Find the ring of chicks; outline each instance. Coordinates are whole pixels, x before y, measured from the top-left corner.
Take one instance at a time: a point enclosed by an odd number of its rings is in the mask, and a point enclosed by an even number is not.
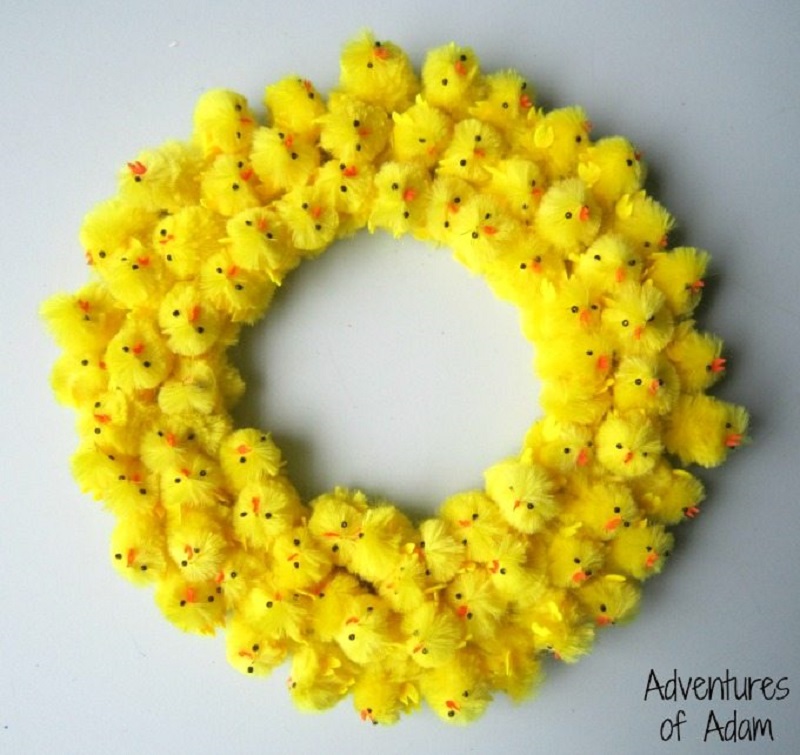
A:
[[[89,212],[80,233],[93,278],[76,293],[53,296],[42,312],[62,352],[52,371],[56,398],[77,411],[80,444],[71,465],[82,490],[100,500],[117,517],[110,548],[112,566],[136,585],[153,585],[159,609],[183,631],[208,634],[225,627],[228,661],[245,675],[263,676],[290,659],[289,692],[301,710],[326,709],[350,693],[363,720],[389,725],[424,701],[446,722],[466,723],[481,715],[495,691],[519,701],[537,686],[545,653],[570,664],[589,651],[598,629],[627,621],[637,612],[642,582],[660,572],[673,546],[672,526],[698,514],[704,485],[685,466],[718,466],[746,437],[748,412],[707,393],[726,370],[721,341],[693,321],[709,259],[697,248],[667,246],[673,219],[643,188],[645,173],[638,151],[624,137],[590,138],[590,124],[582,108],[538,109],[532,85],[513,69],[483,74],[473,50],[452,43],[430,51],[418,76],[402,49],[364,33],[344,47],[339,87],[325,100],[309,81],[292,75],[265,88],[266,123],[260,124],[243,95],[216,89],[199,98],[191,138],[144,151],[121,168],[118,193]],[[257,321],[290,270],[363,227],[421,239],[445,249],[486,280],[497,296],[519,306],[523,333],[534,344],[544,417],[532,425],[517,453],[485,470],[485,488],[454,494],[433,517],[415,524],[392,504],[340,488],[303,503],[269,432],[233,426],[229,411],[246,387],[227,354],[243,326]]]

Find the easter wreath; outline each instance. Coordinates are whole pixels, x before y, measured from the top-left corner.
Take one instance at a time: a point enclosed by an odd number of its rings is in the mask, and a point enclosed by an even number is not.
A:
[[[50,378],[58,401],[77,409],[80,443],[71,463],[77,482],[116,515],[110,561],[132,583],[155,585],[155,600],[168,619],[185,631],[207,634],[225,626],[228,660],[244,674],[265,675],[290,658],[289,692],[300,709],[325,710],[350,693],[363,720],[391,724],[423,700],[447,722],[469,722],[483,712],[494,690],[519,700],[538,684],[544,652],[570,663],[589,651],[598,628],[631,619],[638,606],[641,582],[660,571],[674,541],[668,528],[697,514],[703,485],[685,466],[717,466],[745,437],[747,412],[706,393],[725,371],[721,340],[696,328],[693,313],[702,291],[709,254],[691,247],[667,248],[673,218],[644,189],[641,157],[624,137],[589,138],[590,125],[582,108],[537,109],[532,87],[513,69],[483,75],[473,50],[450,43],[427,54],[419,79],[402,50],[365,32],[343,48],[340,84],[326,102],[308,80],[291,76],[265,88],[266,125],[259,125],[244,96],[225,90],[208,91],[196,104],[192,138],[144,151],[120,170],[118,194],[87,214],[80,235],[94,277],[79,292],[50,297],[41,311],[62,351]],[[268,431],[234,427],[229,411],[246,386],[227,354],[243,326],[258,321],[284,277],[301,262],[363,227],[416,237],[453,250],[455,258],[486,280],[496,295],[519,306],[523,333],[535,346],[544,417],[531,426],[518,453],[486,469],[484,489],[458,493],[445,500],[438,514],[416,524],[388,502],[370,504],[362,492],[338,488],[303,504]]]

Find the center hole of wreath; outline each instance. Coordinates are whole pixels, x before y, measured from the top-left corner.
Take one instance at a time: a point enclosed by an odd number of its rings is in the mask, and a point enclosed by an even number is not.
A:
[[[247,393],[234,415],[239,425],[266,428],[283,450],[289,476],[306,500],[337,485],[362,489],[371,499],[383,497],[420,516],[432,513],[449,494],[483,485],[482,470],[505,456],[518,452],[527,428],[541,413],[538,407],[539,386],[532,369],[533,348],[521,334],[516,308],[495,298],[483,279],[474,276],[452,259],[448,249],[434,249],[412,239],[394,240],[385,235],[363,233],[334,245],[318,259],[304,263],[287,277],[261,324],[244,330],[236,361],[247,382]]]

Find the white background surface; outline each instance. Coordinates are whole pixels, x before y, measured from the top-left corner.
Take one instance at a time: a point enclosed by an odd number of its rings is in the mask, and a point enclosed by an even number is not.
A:
[[[794,2],[547,2],[496,0],[483,6],[449,2],[82,2],[41,2],[5,3],[0,13],[2,137],[2,417],[0,561],[0,753],[288,752],[297,753],[554,753],[729,752],[729,747],[702,742],[707,712],[772,719],[775,741],[734,751],[787,753],[800,749],[800,661],[797,653],[800,407],[798,173],[800,7]],[[110,519],[76,489],[66,462],[75,445],[72,413],[52,400],[46,376],[57,353],[35,314],[41,299],[60,290],[75,290],[88,278],[76,234],[84,212],[114,191],[116,170],[144,147],[188,136],[194,99],[211,86],[238,89],[257,105],[265,85],[296,71],[326,91],[336,84],[340,46],[364,26],[401,45],[419,66],[426,50],[452,40],[474,47],[487,71],[513,66],[532,79],[546,107],[582,104],[595,124],[595,136],[622,132],[643,149],[652,174],[648,187],[678,218],[680,241],[710,250],[714,268],[701,323],[727,340],[731,371],[718,393],[752,410],[754,443],[719,470],[704,475],[711,497],[698,521],[683,528],[669,569],[646,586],[642,616],[632,625],[602,634],[592,655],[571,667],[552,665],[538,698],[516,707],[501,698],[469,729],[448,728],[425,709],[387,730],[362,725],[348,701],[317,717],[294,711],[279,671],[266,681],[244,678],[227,666],[221,640],[183,636],[162,619],[150,596],[117,578],[106,560]],[[483,467],[514,450],[536,410],[527,349],[511,311],[445,255],[413,243],[362,235],[297,272],[267,320],[248,336],[240,360],[252,382],[240,421],[267,425],[286,449],[291,471],[307,494],[340,482],[392,497],[411,511],[432,511],[448,493],[479,484]],[[660,673],[787,677],[791,693],[784,702],[670,703],[642,699],[650,668]],[[681,741],[662,746],[658,727],[681,707],[688,713]]]

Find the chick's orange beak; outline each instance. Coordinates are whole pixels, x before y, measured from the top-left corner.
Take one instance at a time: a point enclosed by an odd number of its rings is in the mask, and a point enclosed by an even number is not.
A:
[[[743,439],[743,435],[739,433],[729,433],[726,437],[725,443],[727,447],[733,449],[739,447],[741,444]]]
[[[583,222],[587,221],[590,217],[590,209],[587,205],[583,205],[579,212],[579,219]]]
[[[656,564],[660,557],[657,552],[653,551],[653,552],[649,553],[645,560],[645,564],[647,568],[652,568]]]
[[[629,464],[634,458],[634,452],[632,451],[628,451],[625,456],[623,460],[624,464]]]
[[[648,390],[651,395],[655,395],[659,391],[661,384],[660,379],[655,378],[650,382]]]
[[[532,101],[530,97],[526,94],[521,94],[519,101],[519,106],[524,109],[528,109],[532,107]]]
[[[579,452],[577,458],[576,462],[577,466],[582,467],[587,465],[589,461],[589,453],[587,447],[582,447]]]

